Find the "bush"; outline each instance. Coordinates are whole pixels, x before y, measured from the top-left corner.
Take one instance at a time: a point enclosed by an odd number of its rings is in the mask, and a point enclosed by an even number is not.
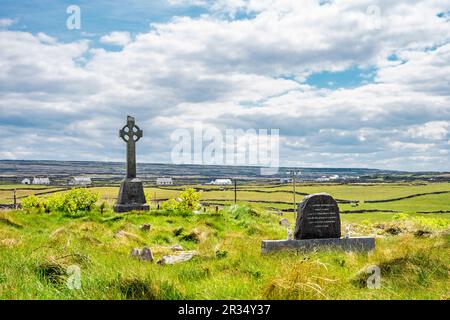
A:
[[[177,211],[179,206],[179,203],[174,199],[169,199],[169,200],[162,202],[162,209],[168,211]]]
[[[151,201],[152,197],[150,192],[146,192],[148,193],[145,193],[146,203],[150,205],[151,203]]]
[[[408,219],[409,215],[408,217],[408,214],[402,213],[397,213],[393,215],[392,219],[395,220],[404,220]]]
[[[183,211],[190,211],[197,210],[199,207],[200,193],[195,191],[196,190],[192,188],[188,188],[180,194],[180,198],[181,200],[179,203],[179,209]]]
[[[200,193],[195,191],[193,188],[189,188],[184,191],[180,193],[179,201],[174,199],[170,199],[162,203],[162,209],[168,211],[174,212],[191,213],[195,210],[197,210],[200,206],[199,202],[200,198]]]
[[[50,196],[45,199],[45,204],[48,210],[53,211],[64,211],[65,197],[65,195],[61,193],[57,193]]]
[[[91,192],[84,188],[76,188],[65,193],[61,193],[55,194],[47,198],[45,202],[46,207],[51,211],[64,212],[70,215],[74,215],[81,211],[87,212],[91,210],[99,198],[99,194]]]
[[[34,195],[29,195],[21,201],[21,205],[23,209],[29,210],[35,208],[42,208],[44,205],[44,203],[42,199]]]

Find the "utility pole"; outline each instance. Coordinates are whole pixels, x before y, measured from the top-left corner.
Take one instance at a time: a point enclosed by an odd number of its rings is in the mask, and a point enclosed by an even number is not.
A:
[[[238,203],[237,202],[237,180],[238,179],[234,178],[234,204]]]

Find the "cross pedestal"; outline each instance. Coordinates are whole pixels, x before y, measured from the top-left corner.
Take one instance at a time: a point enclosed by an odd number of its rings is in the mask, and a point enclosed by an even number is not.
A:
[[[127,212],[133,210],[142,210],[146,211],[149,210],[149,206],[146,202],[143,186],[141,181],[136,176],[136,142],[143,136],[143,132],[135,123],[135,119],[129,115],[127,118],[127,123],[119,132],[120,137],[127,143],[127,176],[121,183],[118,199],[114,209],[115,212]]]

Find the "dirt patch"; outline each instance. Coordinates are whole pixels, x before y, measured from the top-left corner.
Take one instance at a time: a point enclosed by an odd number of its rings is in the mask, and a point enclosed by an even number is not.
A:
[[[54,261],[45,261],[35,267],[35,271],[38,275],[41,280],[45,281],[53,285],[61,285],[66,280],[67,276],[66,268],[61,264]]]

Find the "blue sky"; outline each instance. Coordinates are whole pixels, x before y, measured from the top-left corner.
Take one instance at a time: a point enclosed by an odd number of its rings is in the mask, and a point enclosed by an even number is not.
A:
[[[227,129],[280,129],[280,164],[317,167],[368,167],[417,171],[426,170],[449,171],[450,133],[450,1],[341,1],[306,0],[302,2],[240,0],[100,1],[7,1],[0,3],[0,132],[2,136],[0,159],[123,160],[123,146],[116,136],[127,114],[135,114],[145,133],[137,159],[147,162],[171,162],[172,133],[178,129],[192,130],[200,126],[217,128],[223,132]],[[81,10],[81,30],[68,30],[66,26],[68,5],[78,5]]]
[[[33,32],[43,32],[62,41],[74,41],[87,36],[95,41],[102,35],[119,30],[124,30],[135,34],[148,31],[151,23],[159,23],[168,21],[174,16],[186,16],[195,17],[207,11],[203,8],[197,6],[171,5],[164,1],[129,1],[124,5],[124,1],[80,1],[52,0],[32,1],[28,0],[20,1],[4,0],[1,5],[3,17],[11,17],[19,21],[9,29]],[[65,11],[69,5],[78,5],[82,10],[82,30],[67,30],[66,25],[66,20],[69,15]],[[96,42],[96,45],[102,45]]]

